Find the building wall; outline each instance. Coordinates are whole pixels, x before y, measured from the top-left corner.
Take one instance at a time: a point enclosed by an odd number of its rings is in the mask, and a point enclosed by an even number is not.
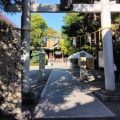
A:
[[[47,46],[45,47],[49,48],[52,48],[55,43],[56,43],[55,39],[48,39],[47,42]]]

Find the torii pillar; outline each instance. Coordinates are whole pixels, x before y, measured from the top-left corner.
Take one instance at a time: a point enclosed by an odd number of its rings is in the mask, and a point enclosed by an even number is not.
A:
[[[104,66],[105,80],[105,87],[107,91],[115,91],[115,84],[114,69],[113,54],[112,36],[111,25],[111,20],[110,5],[109,0],[101,0],[101,24],[103,29],[102,32],[103,49],[104,62]]]
[[[22,89],[23,93],[27,94],[28,93],[30,92],[29,77],[29,69],[30,53],[30,0],[23,0],[22,9],[21,25],[21,47],[22,45],[21,49],[22,53],[21,52],[22,62],[22,68],[23,66],[22,71],[22,80],[23,84]]]

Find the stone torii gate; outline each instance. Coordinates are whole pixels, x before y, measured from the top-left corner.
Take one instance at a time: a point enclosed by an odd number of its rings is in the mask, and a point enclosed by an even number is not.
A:
[[[111,12],[117,13],[115,12],[120,12],[120,4],[112,3],[109,2],[109,0],[101,0],[100,2],[92,4],[73,4],[73,9],[70,11],[66,11],[69,12],[79,12],[83,13],[87,12],[92,13],[101,13],[101,24],[103,29],[102,30],[103,51],[104,57],[104,61],[105,79],[105,87],[107,91],[115,91],[115,82],[114,73],[114,69],[113,62],[114,64],[113,57],[113,50],[112,43],[111,24]],[[22,10],[22,16],[21,21],[22,19],[21,31],[22,29],[21,36],[22,40],[23,60],[23,83],[24,81],[23,89],[25,92],[29,92],[29,59],[30,53],[29,55],[30,47],[30,13],[33,12],[45,12],[49,13],[56,12],[60,13],[61,12],[67,12],[65,11],[61,11],[60,8],[60,4],[54,4],[48,5],[50,4],[44,4],[30,3],[30,0],[23,0],[22,4],[16,4],[6,5],[6,6],[5,10],[9,12],[21,12]]]

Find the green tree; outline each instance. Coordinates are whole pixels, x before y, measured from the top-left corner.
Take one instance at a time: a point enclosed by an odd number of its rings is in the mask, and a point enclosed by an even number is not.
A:
[[[35,47],[34,48],[34,49],[38,47],[40,45],[38,44],[42,42],[42,41],[41,37],[42,39],[42,35],[43,36],[46,34],[47,24],[43,18],[38,14],[31,14],[31,32],[30,36],[31,42],[31,48]]]
[[[77,34],[82,34],[83,30],[81,29],[83,29],[82,24],[83,26],[83,15],[80,15],[79,17],[79,13],[68,13],[64,16],[63,21],[65,25],[62,27],[62,33],[67,35],[69,37],[74,37],[79,35]]]
[[[62,52],[63,50],[64,55],[68,55],[69,53],[69,48],[71,45],[70,46],[70,41],[64,40],[62,39],[60,42]]]
[[[112,29],[115,33],[116,40],[117,38],[120,42],[120,13],[118,13],[114,14],[116,13],[112,14]]]
[[[39,63],[39,54],[40,52],[36,50],[31,52],[33,53],[31,54],[32,58],[31,62],[35,63]]]
[[[55,37],[55,36],[60,37],[60,33],[52,28],[50,27],[48,27],[47,30],[46,34],[47,32],[46,37],[46,38]]]
[[[39,57],[40,51],[36,50],[31,52],[33,53],[31,54],[32,58],[30,62],[30,65],[33,66],[38,66],[39,64]],[[48,60],[46,56],[46,53],[44,59],[45,66],[47,64]]]
[[[96,17],[94,14],[90,13],[69,13],[65,15],[63,19],[65,25],[61,28],[64,28],[62,29],[62,33],[67,35],[69,37],[75,37],[83,35],[85,35],[86,31],[87,32],[89,33],[94,31],[98,29],[99,27],[100,29],[100,15],[98,14],[96,14]]]
[[[63,50],[64,55],[70,55],[78,51],[78,48],[75,48],[72,44],[72,39],[64,39],[66,40],[62,39],[60,42],[62,52]]]
[[[74,48],[76,51],[79,51],[81,46],[86,45],[84,44],[88,44],[87,42],[87,38],[86,38],[87,36],[82,37],[81,42],[80,44],[80,40],[79,36],[87,34],[95,31],[99,29],[100,27],[100,14],[83,13],[82,13],[69,13],[65,15],[63,19],[64,23],[64,26],[62,28],[62,35],[65,40],[68,38],[71,38],[67,40],[69,40],[74,39],[71,37],[76,37],[76,41],[77,45],[76,48]],[[94,39],[94,35],[90,36],[93,38],[91,39]],[[71,49],[72,47],[73,49],[72,45],[71,43]],[[94,46],[94,44],[91,45]]]

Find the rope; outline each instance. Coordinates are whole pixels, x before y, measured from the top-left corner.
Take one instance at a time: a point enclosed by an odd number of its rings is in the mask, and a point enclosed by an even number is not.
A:
[[[102,30],[109,29],[113,28],[111,27],[104,27],[102,28],[101,28],[95,31],[88,34],[75,37],[66,37],[69,38],[79,38],[90,35],[91,34],[96,33]]]

